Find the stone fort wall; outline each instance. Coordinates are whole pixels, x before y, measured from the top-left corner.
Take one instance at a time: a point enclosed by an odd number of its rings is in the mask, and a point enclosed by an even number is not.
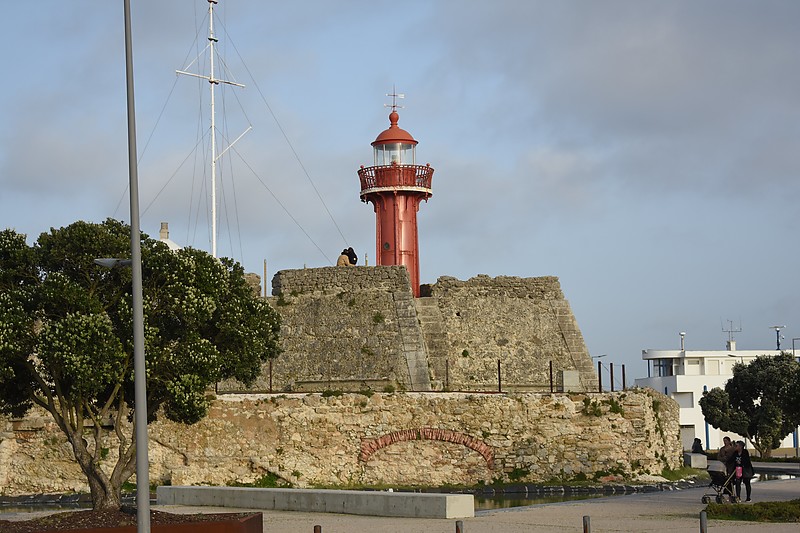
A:
[[[498,389],[498,360],[503,390],[549,392],[551,361],[557,390],[589,391],[596,386],[596,375],[580,330],[556,277],[523,278],[478,276],[466,281],[441,276],[436,284],[423,287],[428,296],[414,299],[406,269],[402,266],[376,267],[333,267],[279,271],[273,278],[273,295],[269,300],[282,317],[281,334],[283,353],[265,368],[251,391],[383,390],[388,386],[404,390],[440,390],[485,391]],[[233,382],[219,385],[220,392],[242,391],[241,386]],[[565,387],[563,372],[572,373],[573,381]]]
[[[563,370],[578,371],[579,382],[574,385],[578,390],[591,390],[597,383],[596,374],[576,320],[562,291],[557,277],[520,278],[503,276],[494,278],[481,274],[465,282],[452,277],[441,277],[430,287],[432,299],[437,306],[442,318],[443,329],[446,334],[446,352],[431,354],[435,368],[441,373],[441,359],[446,357],[451,387],[461,390],[484,390],[497,383],[497,361],[501,367],[501,379],[507,389],[543,391],[549,390],[549,368],[552,361],[557,382]]]
[[[636,389],[622,392],[599,394],[496,394],[438,393],[348,394],[326,397],[320,394],[263,395],[221,394],[214,402],[207,417],[191,427],[161,420],[149,425],[151,482],[176,485],[246,483],[271,473],[298,486],[351,486],[361,484],[417,485],[474,484],[496,480],[530,482],[602,479],[609,474],[659,474],[664,467],[675,468],[680,465],[679,410],[677,403],[652,390]],[[0,493],[7,495],[88,490],[85,479],[72,458],[71,448],[46,412],[35,410],[23,420],[0,419]],[[114,459],[116,444],[109,441],[107,462]]]

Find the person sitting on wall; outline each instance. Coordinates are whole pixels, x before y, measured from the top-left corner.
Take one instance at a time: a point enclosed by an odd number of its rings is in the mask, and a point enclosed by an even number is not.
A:
[[[344,249],[338,258],[336,266],[353,266],[353,265],[350,261],[349,252],[348,254],[348,249]]]
[[[358,258],[352,247],[348,247],[346,251],[348,256],[349,262],[351,266],[355,266],[357,264]]]
[[[702,443],[700,439],[695,437],[691,450],[692,453],[700,454],[704,454],[704,451]]]

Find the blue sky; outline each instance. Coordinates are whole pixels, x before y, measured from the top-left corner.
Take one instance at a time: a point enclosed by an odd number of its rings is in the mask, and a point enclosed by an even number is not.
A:
[[[418,139],[417,160],[434,165],[433,198],[419,212],[422,282],[432,282],[444,274],[466,279],[475,275],[558,276],[592,354],[609,354],[602,361],[627,364],[629,378],[644,375],[641,348],[678,348],[680,331],[686,331],[688,349],[723,349],[728,318],[744,330],[736,335],[740,349],[774,349],[773,324],[786,324],[784,348],[800,335],[797,274],[800,185],[800,3],[792,1],[421,1],[308,1],[220,0],[217,11],[221,54],[234,77],[248,88],[225,90],[218,103],[227,112],[220,130],[233,139],[250,123],[253,128],[224,159],[219,250],[259,274],[266,258],[270,278],[278,269],[329,265],[346,243],[374,263],[374,213],[359,201],[358,167],[372,163],[371,141],[388,125],[385,94],[393,89],[406,94],[399,124]],[[4,5],[7,48],[0,128],[0,224],[28,234],[32,242],[41,232],[79,220],[100,221],[110,216],[128,221],[122,1],[35,1]],[[160,221],[169,221],[173,241],[209,250],[208,215],[204,207],[201,134],[207,127],[207,84],[176,75],[205,46],[207,2],[203,0],[132,0],[142,228],[157,236]]]

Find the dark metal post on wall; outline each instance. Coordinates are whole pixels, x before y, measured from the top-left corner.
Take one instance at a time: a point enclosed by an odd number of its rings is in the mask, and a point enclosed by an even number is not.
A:
[[[591,527],[590,516],[586,515],[588,516],[583,516],[583,532],[586,533],[591,533]]]
[[[553,374],[553,363],[551,359],[549,362],[549,378],[550,392],[552,395],[554,391]]]
[[[455,529],[456,533],[464,533],[464,530],[463,521],[459,520],[457,521],[456,522],[456,527]]]
[[[269,392],[272,393],[273,391],[273,360],[271,357],[269,360]]]
[[[625,366],[623,363],[622,368],[622,389],[625,390],[627,389],[626,384],[626,375]]]
[[[319,525],[315,525],[313,529],[313,533],[322,533],[322,527]]]
[[[502,392],[501,371],[501,362],[499,358],[497,361],[497,370],[498,388],[498,392]]]
[[[445,388],[449,390],[449,359],[445,359]]]
[[[615,392],[614,375],[614,366],[611,362],[609,366],[610,370],[610,388],[611,392]]]
[[[602,362],[598,361],[597,366],[598,366],[597,370],[598,378],[598,391],[602,393],[603,392],[602,381],[602,368],[601,363]]]

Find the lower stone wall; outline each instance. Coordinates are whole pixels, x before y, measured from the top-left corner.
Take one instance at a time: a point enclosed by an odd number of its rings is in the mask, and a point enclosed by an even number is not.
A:
[[[663,468],[680,466],[681,444],[679,440],[678,405],[667,397],[650,390],[632,390],[616,393],[580,395],[428,393],[358,394],[324,397],[319,394],[276,396],[254,395],[222,395],[215,400],[208,417],[191,427],[160,420],[149,426],[152,483],[180,485],[254,482],[269,472],[298,486],[349,486],[365,484],[414,485],[474,484],[496,480],[537,482],[553,480],[594,479],[610,474],[660,473]],[[0,493],[7,495],[88,490],[84,479],[71,457],[70,447],[45,412],[34,412],[24,420],[0,419]],[[115,447],[112,441],[106,461],[113,459]]]

